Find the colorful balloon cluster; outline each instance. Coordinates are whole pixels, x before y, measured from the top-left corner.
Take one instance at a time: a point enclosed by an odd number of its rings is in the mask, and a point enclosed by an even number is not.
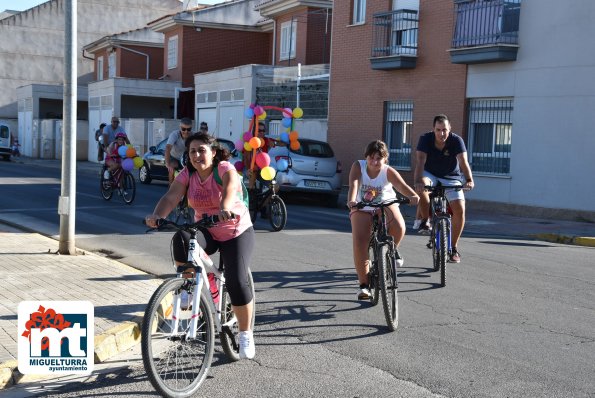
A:
[[[253,157],[251,167],[253,170],[255,165],[259,168],[261,177],[265,180],[272,180],[275,176],[277,171],[285,171],[288,167],[288,161],[282,158],[277,161],[277,170],[270,166],[270,158],[268,154],[260,150],[267,144],[265,139],[253,136],[252,131],[256,130],[259,121],[266,119],[267,115],[266,110],[276,110],[281,112],[283,116],[282,124],[286,131],[280,134],[280,140],[289,146],[292,150],[296,151],[300,149],[300,144],[298,140],[298,132],[293,130],[294,124],[294,119],[298,119],[303,117],[303,110],[298,107],[294,109],[286,108],[280,108],[272,106],[264,106],[252,104],[245,111],[245,116],[251,120],[249,131],[245,132],[240,140],[235,143],[236,148],[242,148],[247,152],[253,152]],[[243,162],[236,162],[235,166],[238,171],[242,171],[244,166]]]
[[[123,158],[122,163],[122,168],[127,171],[131,171],[133,169],[138,169],[143,165],[143,161],[141,157],[137,155],[135,148],[130,144],[126,144],[128,145],[123,145],[118,148],[118,152],[119,156]]]

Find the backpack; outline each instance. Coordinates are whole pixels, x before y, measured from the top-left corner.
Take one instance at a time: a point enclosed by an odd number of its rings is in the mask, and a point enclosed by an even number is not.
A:
[[[248,191],[241,177],[242,176],[238,176],[242,189],[242,200],[247,209],[248,207],[249,209],[249,202]],[[218,185],[222,186],[222,180],[219,174],[218,170],[218,166],[214,167],[213,168],[213,172],[214,178],[216,182]]]

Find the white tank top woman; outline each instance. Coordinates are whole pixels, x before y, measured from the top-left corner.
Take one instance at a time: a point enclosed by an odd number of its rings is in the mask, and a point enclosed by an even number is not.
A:
[[[381,170],[377,177],[373,179],[368,176],[367,169],[367,164],[366,160],[358,160],[361,171],[361,182],[356,197],[356,201],[359,202],[363,200],[370,201],[373,203],[379,203],[387,200],[396,198],[396,194],[393,189],[393,185],[388,181],[387,172],[389,166],[385,164],[383,165]],[[365,207],[361,210],[372,211],[377,209],[370,207]]]

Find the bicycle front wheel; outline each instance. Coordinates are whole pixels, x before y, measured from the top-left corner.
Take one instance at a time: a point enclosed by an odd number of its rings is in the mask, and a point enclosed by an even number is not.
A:
[[[396,264],[393,250],[389,250],[388,244],[384,244],[379,246],[378,268],[380,285],[380,289],[382,294],[382,298],[384,313],[388,328],[392,331],[396,331],[398,324],[398,308],[397,287]]]
[[[227,356],[232,361],[236,361],[240,360],[239,353],[239,326],[236,316],[233,311],[229,294],[224,284],[221,297],[222,305],[221,321],[223,328],[219,336],[223,350]],[[249,275],[248,280],[249,285],[252,292],[253,300],[253,309],[251,321],[251,330],[254,330],[256,306],[255,293],[253,278],[250,270],[247,271]]]
[[[283,200],[278,196],[273,196],[269,202],[269,217],[270,223],[274,231],[278,231],[282,230],[285,226],[287,221],[287,211],[286,206]]]
[[[131,204],[135,198],[136,190],[135,181],[133,175],[129,172],[125,172],[122,177],[121,188],[122,198],[126,204]]]
[[[370,300],[373,307],[378,304],[380,293],[380,285],[378,277],[378,265],[377,267],[378,260],[378,256],[376,252],[374,244],[370,242],[368,249],[369,268],[368,275],[368,280],[369,288],[371,295]]]
[[[437,232],[439,235],[439,239],[438,258],[440,263],[441,285],[443,288],[446,283],[446,263],[448,248],[448,237],[447,224],[446,220],[442,219],[438,223],[438,227]]]
[[[435,272],[440,270],[439,250],[438,241],[439,237],[438,236],[438,231],[436,223],[435,222],[430,234],[430,240],[429,245],[431,245],[433,262],[433,271]]]
[[[100,182],[100,189],[102,196],[105,200],[110,200],[113,194],[113,190],[111,180],[110,178],[105,178],[105,171],[108,169],[104,166],[101,171]]]
[[[159,287],[152,296],[146,309],[142,325],[141,346],[144,368],[153,386],[164,397],[188,397],[195,393],[206,378],[212,359],[215,343],[214,321],[204,291],[201,295],[199,309],[195,311],[191,308],[180,311],[177,329],[173,331],[174,325],[173,303],[184,290],[189,294],[184,286],[185,280],[181,278],[170,278]],[[198,317],[198,323],[196,339],[189,339],[188,334],[192,317]]]

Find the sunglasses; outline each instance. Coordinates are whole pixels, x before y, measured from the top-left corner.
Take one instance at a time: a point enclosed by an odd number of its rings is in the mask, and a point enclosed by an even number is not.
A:
[[[260,129],[257,131],[261,132],[265,132],[265,130],[264,129]]]
[[[117,121],[113,121],[110,123],[114,124],[118,124],[121,122]]]
[[[185,128],[181,127],[180,130],[181,131],[190,131],[193,129],[191,128]]]

